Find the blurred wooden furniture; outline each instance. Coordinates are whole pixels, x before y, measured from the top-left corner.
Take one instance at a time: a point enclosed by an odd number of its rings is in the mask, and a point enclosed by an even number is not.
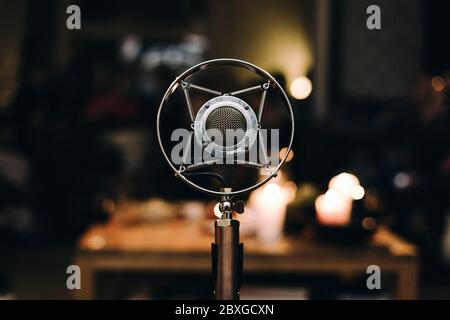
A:
[[[102,226],[93,226],[81,238],[76,254],[75,263],[81,267],[81,290],[74,290],[74,297],[78,299],[93,299],[96,295],[95,277],[98,272],[107,271],[125,271],[136,270],[145,271],[202,272],[209,273],[211,269],[210,247],[214,237],[203,230],[204,225],[194,222],[176,220],[157,224],[144,224],[127,226],[112,222]],[[305,240],[284,238],[270,246],[261,244],[257,239],[242,237],[245,249],[244,272],[299,273],[322,273],[346,275],[365,274],[369,265],[379,265],[383,274],[394,274],[396,279],[395,299],[417,299],[417,256],[416,247],[403,240],[384,227],[379,227],[369,245],[354,247],[328,245]],[[214,221],[210,221],[211,228]]]

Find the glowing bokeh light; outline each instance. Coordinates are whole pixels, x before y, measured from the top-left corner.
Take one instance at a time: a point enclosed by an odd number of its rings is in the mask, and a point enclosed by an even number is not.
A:
[[[128,62],[135,60],[138,56],[141,50],[142,46],[141,40],[135,35],[130,35],[126,36],[122,43],[120,50],[121,56]]]
[[[90,249],[97,250],[103,249],[106,245],[106,241],[104,237],[99,235],[94,235],[88,239],[88,246]]]
[[[352,194],[355,188],[356,189],[360,184],[359,180],[355,175],[348,173],[344,172],[332,178],[329,183],[329,189],[334,190],[346,196],[351,197],[353,198]]]
[[[439,76],[434,76],[431,81],[432,87],[436,92],[440,92],[444,90],[445,88],[445,81],[443,77]]]
[[[290,93],[294,98],[299,100],[304,99],[305,99],[311,94],[312,90],[312,82],[306,77],[302,76],[297,78],[291,83],[290,88]]]
[[[410,186],[412,181],[411,177],[408,173],[404,172],[399,172],[394,176],[393,183],[396,188],[400,189],[404,189]]]
[[[315,203],[316,215],[318,220],[321,224],[330,225],[345,225],[350,222],[352,206],[352,202],[351,198],[345,197],[340,193],[334,190],[328,190],[325,194],[321,195],[316,199]]]
[[[363,187],[361,186],[355,186],[351,191],[351,195],[354,200],[359,200],[363,198],[365,194],[365,191]]]
[[[377,225],[376,220],[372,217],[365,217],[362,222],[362,224],[363,228],[367,230],[371,230],[375,229],[376,225]]]
[[[278,184],[274,183],[270,183],[265,186],[264,187],[263,193],[265,197],[270,198],[275,200],[280,197],[281,192],[281,188]]]
[[[289,148],[285,147],[280,150],[279,155],[280,160],[284,159],[284,158],[286,155],[288,149]],[[286,162],[288,162],[292,160],[294,156],[294,152],[291,150],[290,149],[288,156],[287,154]]]
[[[219,208],[219,203],[220,205],[219,201],[214,207],[213,212],[214,210],[214,215],[218,218],[220,219],[222,216],[222,214]]]
[[[296,183],[292,181],[288,181],[283,185],[283,189],[285,189],[287,194],[287,199],[288,203],[294,201],[297,193],[297,187]]]

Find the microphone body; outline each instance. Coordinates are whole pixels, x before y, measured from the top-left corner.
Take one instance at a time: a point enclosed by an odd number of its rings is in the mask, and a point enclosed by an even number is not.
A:
[[[214,298],[217,300],[238,300],[242,274],[243,270],[243,244],[239,242],[239,221],[234,219],[219,219],[215,221],[215,243],[212,244],[212,266],[214,277]]]

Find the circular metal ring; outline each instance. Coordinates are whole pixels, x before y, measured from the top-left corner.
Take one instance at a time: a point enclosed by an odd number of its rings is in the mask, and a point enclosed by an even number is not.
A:
[[[257,66],[245,61],[236,59],[223,58],[219,59],[209,60],[198,64],[190,68],[185,71],[173,81],[165,93],[160,104],[157,115],[157,134],[159,145],[164,157],[173,171],[186,183],[199,191],[212,195],[221,197],[224,196],[237,196],[249,192],[258,188],[274,177],[285,162],[289,154],[292,146],[295,128],[293,111],[289,100],[285,92],[275,78],[266,71]],[[288,149],[283,158],[274,171],[269,174],[266,178],[250,187],[235,191],[218,191],[210,190],[200,186],[186,178],[184,175],[177,170],[170,160],[165,150],[161,140],[160,127],[160,119],[162,110],[171,96],[182,82],[197,72],[214,66],[235,66],[247,69],[255,73],[265,79],[270,81],[273,86],[278,89],[283,99],[284,104],[287,106],[290,118],[291,132],[289,142]]]

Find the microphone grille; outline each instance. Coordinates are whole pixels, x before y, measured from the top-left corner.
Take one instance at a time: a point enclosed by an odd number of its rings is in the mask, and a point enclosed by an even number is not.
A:
[[[219,130],[225,140],[226,136],[227,130],[242,130],[242,137],[238,138],[243,138],[247,129],[247,122],[245,117],[240,111],[233,107],[227,106],[223,106],[217,108],[210,113],[206,120],[205,125],[206,130],[214,129],[215,130]]]

